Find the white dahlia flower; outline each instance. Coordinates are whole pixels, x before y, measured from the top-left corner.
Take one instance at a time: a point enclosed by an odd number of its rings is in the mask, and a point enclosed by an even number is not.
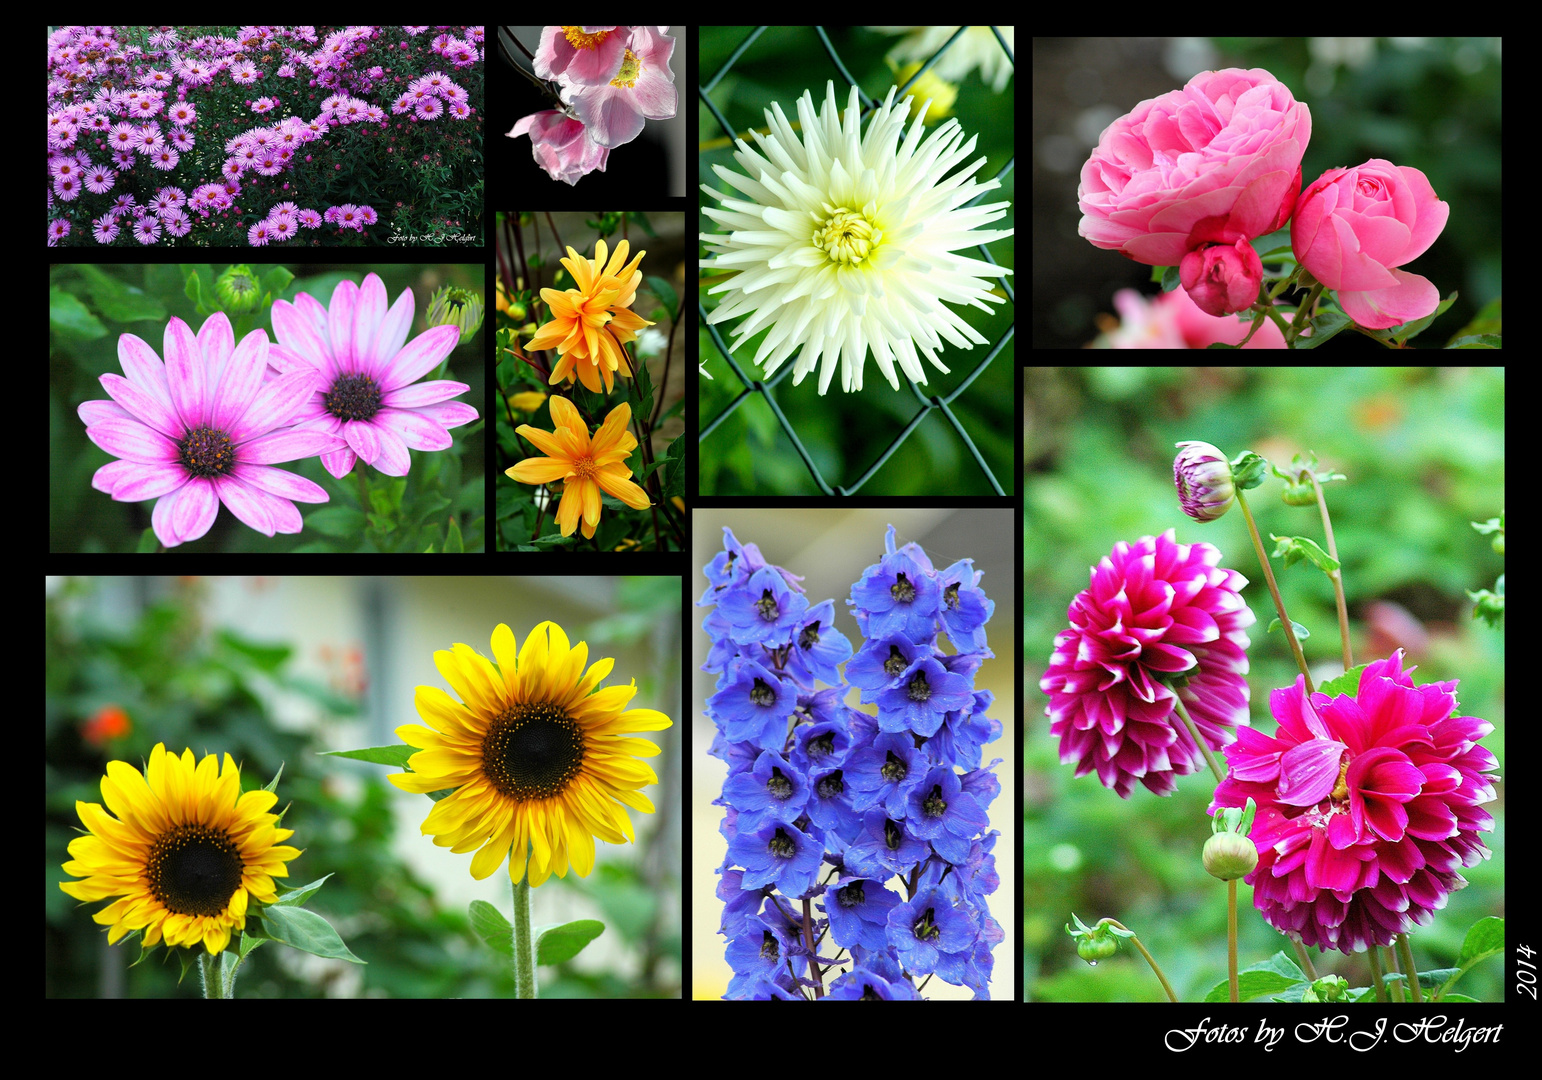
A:
[[[700,236],[715,256],[702,270],[735,273],[708,292],[727,294],[707,318],[710,324],[749,314],[734,330],[734,345],[770,326],[754,358],[769,376],[799,349],[794,369],[795,386],[820,364],[819,393],[825,394],[839,358],[844,391],[860,390],[868,347],[890,385],[899,389],[895,361],[915,383],[927,382],[918,353],[944,373],[950,369],[936,356],[944,341],[965,350],[987,341],[943,301],[991,310],[986,301],[1000,302],[985,279],[1011,273],[1009,269],[953,252],[1014,235],[1011,231],[979,228],[1004,216],[1008,202],[965,207],[978,193],[1000,186],[998,180],[974,181],[984,157],[950,177],[945,174],[972,155],[976,139],[965,142],[957,120],[949,120],[927,137],[919,119],[905,129],[909,98],[896,104],[894,87],[861,134],[859,95],[853,86],[843,118],[832,81],[817,117],[810,91],[798,101],[801,139],[776,104],[766,115],[771,135],[752,134],[760,151],[737,139],[735,157],[744,173],[714,165],[716,174],[746,197],[736,198],[706,188],[723,206],[701,209],[727,233]]]

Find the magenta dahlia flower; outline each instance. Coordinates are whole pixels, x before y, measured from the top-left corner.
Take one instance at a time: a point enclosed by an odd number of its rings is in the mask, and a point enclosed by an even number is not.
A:
[[[236,346],[228,316],[218,312],[207,319],[196,336],[182,319],[171,317],[164,334],[165,364],[148,344],[131,333],[120,336],[119,358],[126,377],[105,373],[99,380],[113,400],[84,401],[77,410],[93,443],[119,458],[97,469],[91,484],[120,502],[157,498],[150,520],[157,537],[168,548],[203,537],[214,523],[220,501],[242,522],[265,535],[300,532],[302,520],[292,501],[326,503],[327,493],[311,481],[269,465],[317,455],[336,448],[339,439],[325,432],[287,430],[313,390],[315,372],[299,371],[264,382],[270,347],[265,330],[253,330]]]
[[[317,376],[314,391],[295,418],[298,425],[338,434],[347,444],[322,456],[322,464],[339,480],[351,471],[357,458],[390,476],[405,476],[410,468],[409,447],[421,451],[445,450],[453,443],[447,429],[477,420],[475,408],[449,399],[469,390],[468,384],[447,380],[415,382],[443,362],[459,341],[460,330],[453,326],[433,327],[406,344],[414,313],[414,295],[408,288],[390,308],[385,287],[378,275],[369,272],[361,286],[345,279],[336,286],[329,307],[302,292],[292,304],[281,299],[273,303],[272,320],[278,343],[269,350],[268,361],[279,373],[305,371]]]
[[[1172,529],[1157,537],[1146,536],[1132,545],[1121,541],[1091,572],[1091,583],[1067,609],[1071,627],[1056,635],[1054,653],[1039,687],[1050,696],[1051,733],[1061,739],[1061,762],[1076,764],[1077,777],[1096,771],[1100,782],[1127,798],[1136,780],[1161,796],[1175,791],[1175,777],[1196,771],[1204,761],[1174,708],[1179,697],[1210,748],[1218,750],[1235,740],[1235,728],[1248,723],[1247,628],[1255,619],[1239,592],[1248,581],[1237,572],[1219,568],[1221,553],[1210,544],[1178,545]]]
[[[1402,668],[1402,650],[1365,667],[1355,697],[1307,694],[1300,676],[1293,687],[1271,691],[1270,707],[1279,724],[1272,738],[1248,728],[1226,752],[1230,776],[1217,788],[1212,808],[1243,805],[1250,796],[1258,805],[1251,835],[1260,855],[1257,867],[1245,880],[1254,887],[1254,903],[1271,925],[1308,945],[1358,952],[1370,945],[1391,946],[1395,935],[1427,922],[1466,881],[1457,871],[1490,855],[1478,834],[1492,830],[1494,820],[1480,805],[1494,799],[1495,756],[1477,742],[1494,728],[1482,719],[1456,716],[1455,680],[1416,686]]]

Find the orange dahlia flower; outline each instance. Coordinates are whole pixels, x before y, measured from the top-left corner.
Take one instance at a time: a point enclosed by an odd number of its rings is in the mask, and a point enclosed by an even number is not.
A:
[[[603,238],[596,243],[596,258],[589,260],[567,247],[569,257],[561,260],[578,287],[564,291],[541,289],[541,295],[553,317],[538,328],[528,347],[532,350],[558,349],[559,359],[550,376],[550,383],[581,381],[585,387],[595,392],[612,390],[615,372],[632,374],[622,344],[636,338],[636,331],[653,324],[629,310],[642,276],[638,267],[645,251],[626,264],[629,242],[622,239],[607,263],[607,246]]]
[[[564,397],[551,397],[549,406],[556,431],[550,433],[523,424],[516,431],[549,456],[527,458],[505,471],[508,476],[521,483],[540,484],[561,480],[564,486],[556,520],[563,536],[571,535],[582,519],[583,537],[592,539],[599,519],[602,490],[637,510],[652,505],[645,491],[631,480],[631,471],[624,462],[638,443],[628,430],[631,414],[630,406],[625,402],[613,409],[592,437],[576,408]]]

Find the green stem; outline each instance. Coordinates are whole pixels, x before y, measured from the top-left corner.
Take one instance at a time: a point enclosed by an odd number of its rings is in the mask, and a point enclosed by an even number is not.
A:
[[[1268,559],[1265,553],[1255,521],[1243,492],[1239,490],[1236,494],[1238,504],[1243,513],[1270,592],[1273,599],[1286,636],[1299,669],[1304,677],[1307,693],[1315,692],[1315,687],[1299,642],[1287,613]]]
[[[517,998],[537,998],[536,959],[531,921],[531,887],[529,883],[529,867],[527,862],[526,870],[519,881],[513,883],[513,966]]]

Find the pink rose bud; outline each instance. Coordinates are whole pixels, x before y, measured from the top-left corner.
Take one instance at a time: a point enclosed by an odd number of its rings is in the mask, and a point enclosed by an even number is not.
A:
[[[1261,261],[1247,239],[1239,239],[1233,245],[1215,244],[1191,251],[1183,257],[1179,266],[1181,283],[1199,308],[1215,317],[1248,309],[1257,301],[1263,273]]]
[[[1449,205],[1438,198],[1424,173],[1417,169],[1397,166],[1383,159],[1373,159],[1358,167],[1330,169],[1299,195],[1291,227],[1291,243],[1297,259],[1319,282],[1334,290],[1341,308],[1360,326],[1383,330],[1430,315],[1440,303],[1439,291],[1426,277],[1393,269],[1421,255],[1441,233],[1449,216]]]

